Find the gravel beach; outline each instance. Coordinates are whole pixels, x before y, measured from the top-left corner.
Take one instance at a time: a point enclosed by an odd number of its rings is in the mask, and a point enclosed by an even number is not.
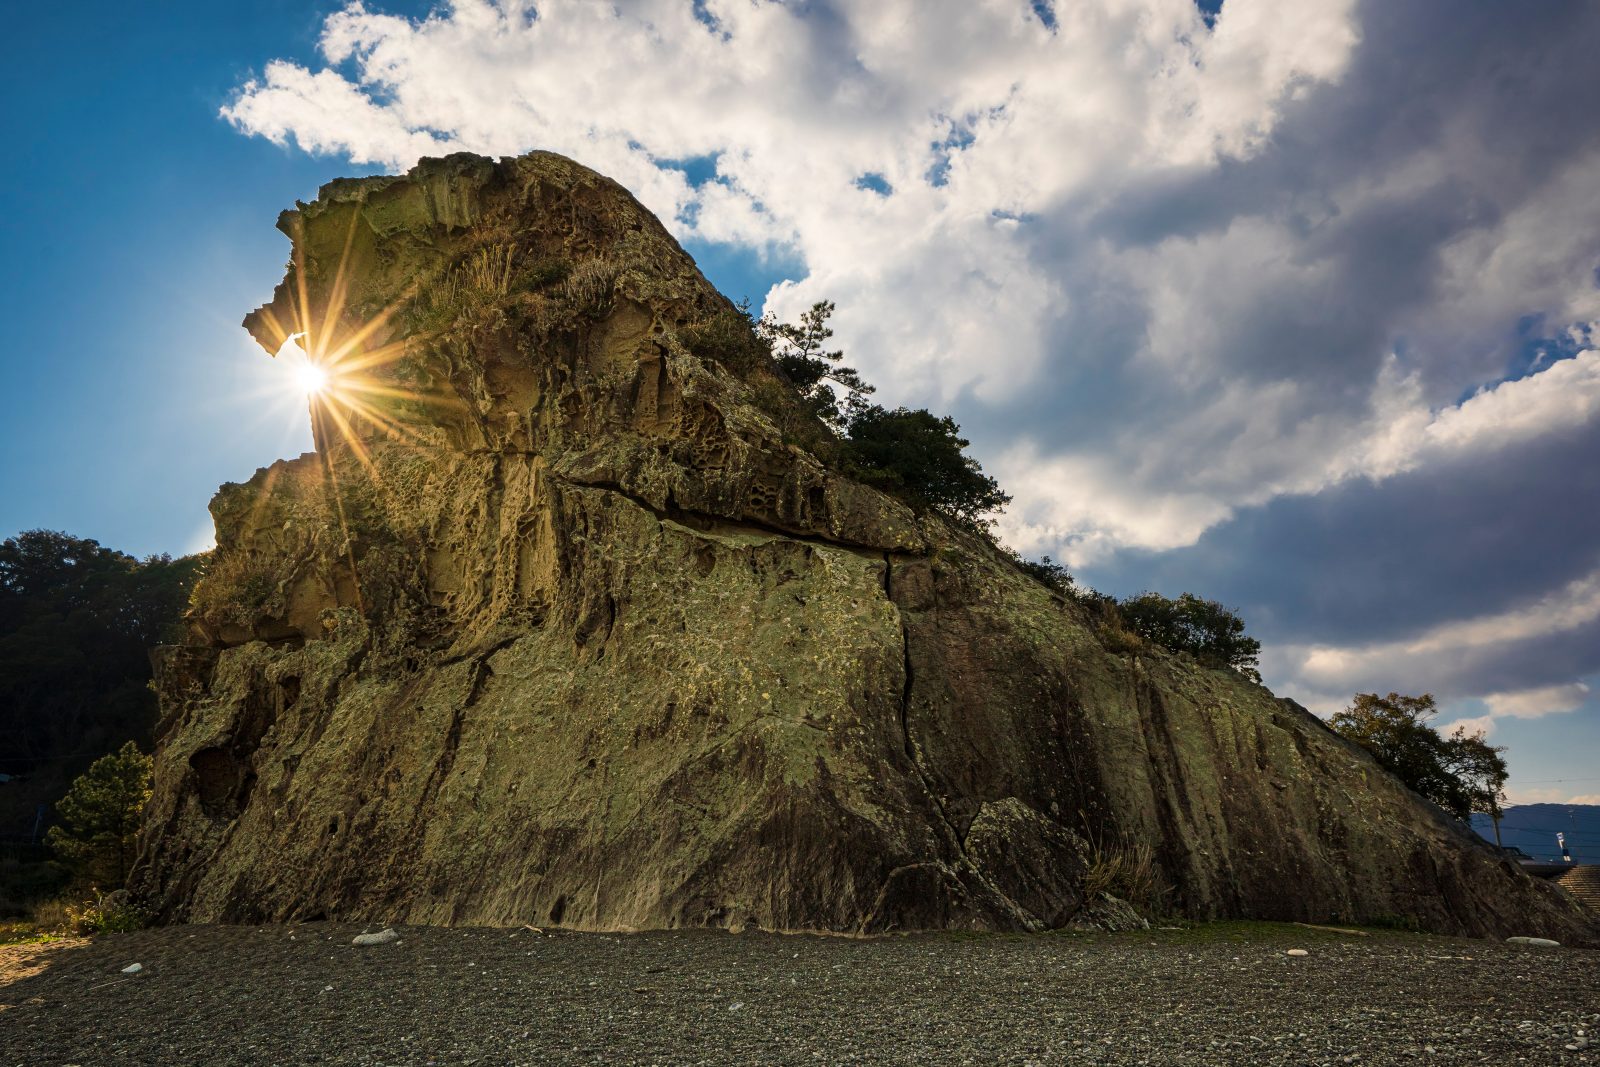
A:
[[[1358,937],[1292,926],[1225,924],[1133,934],[1010,936],[925,935],[868,940],[686,930],[625,935],[458,928],[402,928],[396,941],[358,948],[352,936],[378,927],[316,923],[265,927],[176,927],[56,943],[0,947],[0,1064],[405,1064],[1193,1064],[1600,1063],[1600,952],[1382,933]]]

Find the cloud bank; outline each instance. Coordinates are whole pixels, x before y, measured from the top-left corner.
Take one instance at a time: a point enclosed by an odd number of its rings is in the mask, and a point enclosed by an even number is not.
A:
[[[1516,8],[1425,0],[1227,0],[1213,19],[1188,0],[806,0],[457,1],[418,21],[353,4],[325,21],[320,69],[274,61],[223,112],[240,130],[309,151],[403,168],[425,153],[563,151],[624,182],[686,240],[779,252],[805,269],[767,294],[767,307],[788,318],[818,298],[838,300],[837,335],[885,400],[953,411],[985,463],[1017,498],[1001,529],[1018,548],[1060,557],[1113,584],[1185,585],[1238,602],[1270,647],[1269,679],[1323,704],[1361,688],[1423,690],[1485,701],[1489,719],[1595,706],[1581,679],[1600,670],[1600,494],[1588,494],[1600,449],[1600,196],[1600,74],[1592,61],[1600,9],[1577,0]]]

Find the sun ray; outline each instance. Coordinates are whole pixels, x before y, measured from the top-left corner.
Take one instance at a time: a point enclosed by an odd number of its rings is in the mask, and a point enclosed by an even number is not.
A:
[[[356,561],[347,518],[340,489],[336,467],[330,455],[324,454],[321,458],[323,472],[334,502],[335,511],[343,538],[346,558],[356,599],[356,606],[359,613],[365,615],[364,598],[361,591],[359,572]]]
[[[333,418],[351,451],[376,482],[382,476],[372,461],[367,448],[338,406],[333,404],[324,404],[319,407]]]
[[[273,491],[280,476],[282,468],[275,465],[268,468],[264,478],[262,491],[255,494],[250,510],[249,530],[259,528],[260,521],[265,513],[268,503],[273,497]]]
[[[297,333],[304,335],[309,339],[314,338],[315,324],[312,320],[311,305],[304,259],[304,223],[296,216],[294,228],[297,232],[292,235],[292,259],[295,282],[295,291],[291,298],[294,304],[294,314],[296,319]]]
[[[330,357],[327,361],[329,365],[336,368],[340,374],[347,375],[396,362],[406,354],[409,346],[407,341],[402,340],[381,346],[360,355],[339,359]]]
[[[443,393],[409,390],[374,384],[362,385],[360,390],[363,394],[407,400],[455,410],[466,410],[467,405],[460,397]]]
[[[414,430],[389,417],[374,407],[355,397],[345,397],[344,401],[353,411],[379,428],[405,440],[422,443],[425,439]]]
[[[311,353],[319,363],[327,360],[326,349],[333,339],[333,335],[343,314],[349,283],[349,260],[360,212],[352,210],[350,224],[346,231],[344,243],[335,273],[326,308],[323,316],[324,328],[321,336],[314,337]]]
[[[309,405],[314,437],[329,501],[338,518],[358,608],[363,600],[341,477],[339,452],[345,451],[360,465],[383,500],[393,500],[393,490],[386,485],[369,444],[375,432],[408,449],[426,445],[423,434],[383,408],[382,399],[404,400],[425,405],[466,407],[460,399],[435,390],[407,389],[375,374],[403,358],[422,337],[390,341],[366,349],[366,345],[388,327],[397,313],[415,296],[416,284],[354,328],[345,329],[344,317],[351,294],[352,259],[360,213],[351,216],[332,283],[322,301],[314,301],[306,267],[303,220],[296,220],[290,301],[294,330],[269,309],[262,318],[269,336],[277,339],[293,384]]]
[[[329,362],[342,363],[347,355],[373,333],[387,324],[390,318],[409,300],[415,289],[414,283],[405,293],[378,312],[325,357]]]
[[[267,305],[258,310],[262,322],[266,325],[273,340],[273,348],[274,352],[281,348],[294,334],[284,326],[271,305]]]

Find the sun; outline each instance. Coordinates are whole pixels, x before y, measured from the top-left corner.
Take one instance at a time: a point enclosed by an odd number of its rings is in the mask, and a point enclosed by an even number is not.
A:
[[[296,386],[307,398],[313,398],[322,393],[329,383],[329,376],[325,369],[307,360],[294,367],[293,373]]]
[[[286,338],[277,355],[287,372],[286,384],[295,393],[306,399],[314,400],[331,389],[332,377],[327,366],[312,357],[300,343],[307,336],[303,333],[295,333]]]

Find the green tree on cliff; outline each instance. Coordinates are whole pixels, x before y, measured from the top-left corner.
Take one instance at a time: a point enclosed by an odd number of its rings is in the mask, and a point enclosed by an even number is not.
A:
[[[988,515],[1008,504],[1011,499],[965,450],[970,443],[959,436],[959,427],[950,416],[938,417],[925,409],[900,408],[890,411],[879,405],[867,405],[854,412],[848,421],[847,463],[854,475],[866,482],[897,492],[916,507],[934,509],[970,528],[982,529],[988,525]]]
[[[1260,682],[1258,667],[1260,642],[1245,634],[1245,624],[1241,617],[1221,604],[1186,592],[1174,600],[1152,592],[1146,592],[1119,602],[1116,606],[1123,627],[1144,640],[1176,652],[1188,653],[1207,666],[1232,669],[1255,681]]]
[[[57,807],[63,823],[51,828],[47,839],[60,857],[87,880],[120,886],[125,882],[134,854],[135,840],[143,808],[151,794],[153,761],[129,741],[117,752],[97,759],[72,785]]]
[[[843,365],[844,352],[827,348],[833,332],[827,323],[836,306],[830,301],[819,301],[802,315],[799,323],[783,324],[769,314],[755,323],[756,334],[770,350],[778,370],[798,394],[804,409],[823,423],[841,440],[843,464],[853,477],[897,495],[918,510],[932,509],[970,529],[986,531],[990,514],[1009,503],[1010,498],[965,450],[971,443],[959,436],[959,427],[950,416],[938,417],[926,409],[888,408],[866,402],[873,389],[854,368]]]
[[[1409,696],[1392,692],[1382,697],[1373,693],[1357,694],[1351,706],[1334,716],[1330,722],[1336,732],[1367,749],[1380,764],[1400,778],[1407,786],[1464,821],[1475,811],[1498,817],[1508,774],[1502,747],[1488,745],[1482,732],[1470,733],[1460,726],[1446,737],[1428,723],[1439,712],[1433,695]]]
[[[843,350],[828,351],[827,343],[834,333],[826,322],[836,307],[832,301],[819,301],[802,314],[799,324],[784,324],[768,314],[756,322],[757,333],[768,346],[779,369],[795,388],[808,410],[837,433],[844,432],[850,415],[865,407],[865,396],[875,391],[856,370],[842,364]],[[844,390],[843,411],[839,396],[834,391],[835,386]]]

